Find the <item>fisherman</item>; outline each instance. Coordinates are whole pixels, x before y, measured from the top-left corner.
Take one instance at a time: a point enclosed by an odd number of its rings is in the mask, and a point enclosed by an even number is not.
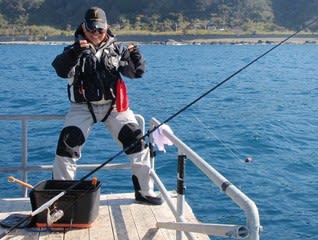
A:
[[[68,78],[68,94],[71,105],[70,110],[66,116],[64,126],[59,137],[53,169],[53,178],[57,180],[74,180],[76,173],[76,163],[81,157],[81,151],[95,122],[101,122],[107,127],[113,137],[131,160],[132,180],[135,191],[135,199],[139,202],[157,205],[162,204],[162,199],[154,193],[154,185],[150,175],[150,150],[144,141],[140,139],[142,132],[133,112],[128,106],[128,101],[122,76],[130,78],[141,78],[145,71],[145,60],[137,46],[130,44],[126,47],[122,44],[117,42],[108,26],[105,12],[101,8],[91,7],[86,11],[84,19],[75,32],[75,40],[73,44],[64,48],[64,51],[55,58],[52,64],[60,78]]]

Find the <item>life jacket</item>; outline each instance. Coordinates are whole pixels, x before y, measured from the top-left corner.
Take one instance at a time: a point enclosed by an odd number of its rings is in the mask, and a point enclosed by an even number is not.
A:
[[[121,78],[118,69],[122,63],[121,60],[121,56],[113,41],[111,39],[96,50],[92,45],[89,49],[83,51],[74,70],[75,72],[73,77],[69,80],[68,91],[69,101],[77,103],[92,103],[101,104],[105,102],[113,101],[114,102],[116,98],[117,89],[116,87],[117,83]]]

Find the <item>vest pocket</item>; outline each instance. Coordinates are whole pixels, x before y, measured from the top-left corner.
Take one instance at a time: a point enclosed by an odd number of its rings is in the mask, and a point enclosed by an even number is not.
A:
[[[82,103],[94,101],[99,101],[103,99],[103,87],[101,83],[97,80],[89,79],[91,80],[83,81],[79,80],[74,82],[73,84],[69,84],[68,87],[68,96],[70,101],[73,102],[78,103]]]

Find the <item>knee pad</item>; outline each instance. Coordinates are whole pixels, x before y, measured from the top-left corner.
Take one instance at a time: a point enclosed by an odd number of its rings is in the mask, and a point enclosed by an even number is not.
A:
[[[141,129],[138,126],[138,125],[131,123],[127,123],[129,124],[124,125],[120,131],[118,135],[118,139],[122,144],[124,149],[130,146],[135,143],[136,143],[137,139],[141,138],[143,136],[142,133]],[[131,154],[136,153],[141,151],[145,148],[145,144],[144,140],[139,140],[139,141],[134,148],[129,149],[124,152],[127,154]]]
[[[56,152],[57,155],[66,157],[79,158],[80,156],[80,152],[79,148],[84,144],[85,140],[85,138],[80,128],[79,128],[75,126],[68,126],[70,127],[66,127],[61,131]]]

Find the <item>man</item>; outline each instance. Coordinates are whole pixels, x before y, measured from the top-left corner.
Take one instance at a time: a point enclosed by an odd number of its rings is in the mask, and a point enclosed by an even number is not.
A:
[[[150,156],[148,146],[140,139],[142,133],[134,114],[129,108],[124,83],[121,79],[121,74],[130,78],[141,78],[145,70],[145,61],[138,48],[131,44],[126,48],[117,42],[107,25],[106,14],[101,8],[93,7],[86,11],[84,21],[75,32],[75,43],[66,47],[63,52],[55,58],[52,64],[59,77],[68,78],[68,91],[71,108],[65,119],[64,127],[59,136],[53,170],[53,179],[71,180],[75,178],[76,170],[76,162],[81,158],[81,150],[89,134],[93,124],[100,121],[108,128],[112,136],[124,150],[131,160],[132,178],[135,191],[135,197],[137,201],[153,204],[161,204],[162,200],[153,193],[153,182],[149,175],[150,167]]]

